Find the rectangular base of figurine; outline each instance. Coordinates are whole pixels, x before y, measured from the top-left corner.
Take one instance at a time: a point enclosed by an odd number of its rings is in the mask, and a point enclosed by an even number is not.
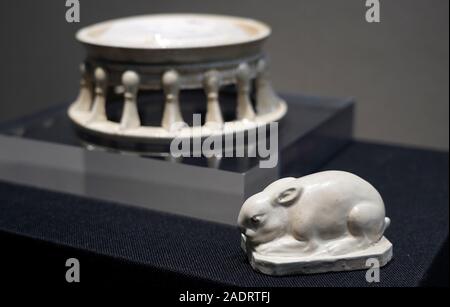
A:
[[[63,105],[17,121],[0,126],[0,180],[16,183],[103,200],[110,201],[227,224],[235,225],[237,216],[244,200],[278,178],[281,171],[287,176],[292,172],[297,176],[311,172],[319,167],[350,142],[352,135],[354,102],[350,99],[321,98],[297,95],[284,97],[288,104],[288,113],[279,126],[279,148],[280,154],[278,166],[270,169],[260,168],[258,158],[224,158],[219,161],[212,161],[205,158],[191,158],[180,161],[171,158],[121,152],[114,150],[98,149],[84,143],[77,137],[75,130],[67,116],[67,105]]]
[[[393,258],[393,247],[390,241],[383,237],[380,241],[364,250],[343,255],[335,256],[330,255],[326,256],[290,257],[271,257],[250,251],[246,251],[245,244],[245,238],[242,238],[241,245],[242,249],[247,253],[249,261],[253,269],[266,275],[279,276],[283,276],[301,274],[310,274],[345,271],[362,270],[367,270],[372,268],[385,266]]]

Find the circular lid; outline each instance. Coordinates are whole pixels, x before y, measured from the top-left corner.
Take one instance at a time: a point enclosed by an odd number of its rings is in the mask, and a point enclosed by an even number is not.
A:
[[[156,64],[161,65],[207,63],[233,60],[257,56],[261,53],[263,42],[269,37],[271,32],[270,27],[261,22],[250,19],[226,16],[198,14],[162,14],[158,15],[146,15],[113,20],[92,25],[78,31],[76,37],[87,48],[88,58],[103,61],[109,61],[134,64]]]
[[[138,49],[158,50],[165,49],[183,49],[216,47],[234,45],[258,41],[267,38],[270,34],[270,28],[263,23],[250,19],[215,15],[193,14],[163,14],[161,15],[146,15],[113,20],[100,23],[81,29],[77,34],[77,39],[83,43],[104,47]]]

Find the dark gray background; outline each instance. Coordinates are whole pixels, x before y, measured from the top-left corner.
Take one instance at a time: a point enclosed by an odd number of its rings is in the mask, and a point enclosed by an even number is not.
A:
[[[0,5],[0,52],[2,63],[0,71],[1,97],[0,120],[10,119],[52,105],[75,99],[78,89],[78,64],[83,60],[83,50],[74,39],[75,31],[83,26],[107,19],[138,14],[169,12],[203,12],[253,17],[269,23],[273,28],[273,35],[267,46],[272,60],[272,78],[278,91],[304,93],[329,96],[355,96],[358,101],[356,121],[356,134],[358,138],[423,146],[449,150],[449,43],[448,0],[381,0],[381,24],[368,24],[365,20],[365,0],[229,0],[225,1],[175,0],[154,1],[144,0],[81,0],[81,24],[70,24],[65,21],[65,0],[1,0]]]

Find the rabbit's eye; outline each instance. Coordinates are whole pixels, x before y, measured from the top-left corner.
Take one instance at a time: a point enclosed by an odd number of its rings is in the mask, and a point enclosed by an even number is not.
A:
[[[260,215],[256,215],[250,218],[250,222],[254,225],[259,225],[261,222],[261,217]]]

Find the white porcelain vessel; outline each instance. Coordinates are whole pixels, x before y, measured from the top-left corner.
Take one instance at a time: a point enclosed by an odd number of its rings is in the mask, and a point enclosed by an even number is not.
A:
[[[270,27],[259,21],[237,17],[202,14],[162,14],[130,17],[103,22],[81,29],[76,36],[78,40],[86,49],[86,58],[81,68],[80,94],[68,110],[69,117],[84,134],[110,140],[143,143],[168,144],[175,138],[187,139],[246,132],[279,120],[287,113],[287,104],[273,91],[268,70],[268,64],[262,46],[272,33]],[[147,91],[161,92],[163,107],[162,116],[157,123],[147,124],[141,121],[143,105],[138,103],[139,95]],[[201,126],[189,126],[182,112],[185,102],[181,93],[200,89],[199,103],[205,101],[200,109],[205,111],[205,124]],[[120,121],[110,118],[106,112],[112,102],[108,94],[112,90],[124,96]],[[219,93],[227,87],[236,87],[235,109],[229,117],[222,114],[225,103]]]
[[[326,171],[299,178],[283,178],[271,184],[261,192],[249,198],[243,205],[238,218],[238,223],[242,233],[242,247],[247,253],[251,264],[255,270],[272,275],[282,275],[363,269],[367,269],[366,262],[369,258],[375,258],[382,267],[392,259],[392,245],[383,235],[391,220],[386,217],[384,203],[378,191],[368,182],[353,174],[340,171]]]

